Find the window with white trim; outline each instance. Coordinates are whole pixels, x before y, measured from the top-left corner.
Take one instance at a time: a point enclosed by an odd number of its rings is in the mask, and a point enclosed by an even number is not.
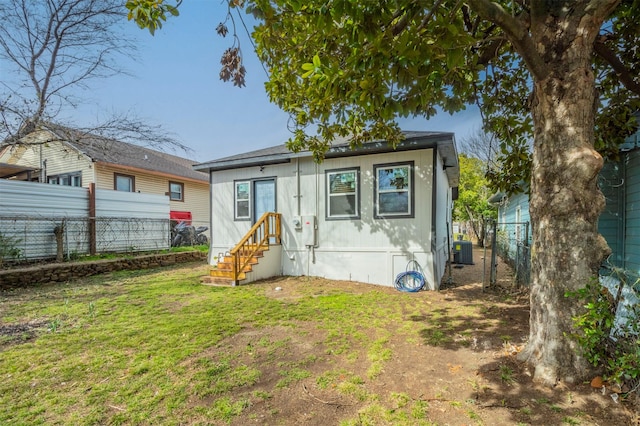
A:
[[[183,183],[175,182],[171,182],[170,180],[169,185],[169,194],[170,200],[175,201],[184,201],[184,185]]]
[[[359,200],[359,168],[353,168],[351,169],[329,170],[325,172],[327,189],[326,191],[327,197],[327,208],[326,215],[327,219],[356,219],[360,217]]]
[[[82,186],[81,172],[79,171],[77,172],[68,173],[49,176],[47,178],[47,182],[51,184],[80,187]]]
[[[413,176],[414,162],[374,165],[374,174],[375,182],[374,186],[375,214],[375,218],[410,218],[414,217],[414,191]]]
[[[251,217],[250,212],[250,195],[251,181],[236,181],[234,186],[235,186],[234,196],[235,200],[235,220],[250,220]]]

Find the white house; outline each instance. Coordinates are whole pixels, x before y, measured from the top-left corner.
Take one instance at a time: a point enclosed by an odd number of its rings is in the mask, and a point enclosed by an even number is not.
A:
[[[405,140],[394,149],[384,141],[372,141],[352,151],[346,142],[334,142],[322,163],[315,163],[311,151],[292,153],[283,145],[211,161],[193,166],[196,170],[210,172],[211,189],[211,264],[218,262],[218,268],[211,271],[212,276],[229,277],[237,284],[278,275],[315,276],[392,286],[397,275],[405,271],[410,261],[417,261],[425,276],[425,288],[437,290],[448,260],[452,203],[458,185],[459,166],[453,133],[419,132],[405,132]],[[274,214],[263,216],[266,211]]]

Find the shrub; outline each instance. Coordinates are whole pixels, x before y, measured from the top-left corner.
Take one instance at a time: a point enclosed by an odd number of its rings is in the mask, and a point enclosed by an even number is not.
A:
[[[5,260],[9,260],[18,259],[21,255],[22,251],[17,247],[21,240],[17,238],[5,235],[0,232],[0,265],[2,265]]]
[[[573,336],[582,348],[586,357],[594,366],[604,368],[604,379],[620,384],[637,382],[640,377],[640,327],[639,323],[640,311],[638,304],[631,300],[624,303],[624,293],[635,299],[637,294],[634,288],[639,284],[640,280],[636,280],[633,284],[629,284],[629,279],[621,270],[614,271],[618,282],[615,289],[610,290],[601,284],[599,278],[594,278],[583,288],[577,291],[567,293],[566,297],[574,297],[584,302],[585,312],[572,318],[577,331]]]

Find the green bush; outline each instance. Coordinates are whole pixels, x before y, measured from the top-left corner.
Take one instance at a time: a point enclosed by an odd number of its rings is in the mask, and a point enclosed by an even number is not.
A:
[[[640,375],[640,342],[638,338],[640,331],[640,308],[636,305],[631,306],[625,318],[619,318],[616,325],[616,313],[622,301],[623,286],[628,286],[632,289],[640,283],[637,279],[631,286],[625,274],[618,271],[615,276],[620,280],[619,290],[613,295],[607,288],[601,285],[598,278],[594,278],[583,288],[577,291],[567,293],[566,297],[574,297],[584,302],[584,313],[573,318],[577,332],[572,335],[582,348],[587,359],[593,366],[604,368],[604,379],[620,384],[636,382]]]
[[[5,234],[0,233],[0,266],[6,260],[13,259],[17,259],[21,256],[22,250],[17,247],[21,240],[20,239],[4,235]]]

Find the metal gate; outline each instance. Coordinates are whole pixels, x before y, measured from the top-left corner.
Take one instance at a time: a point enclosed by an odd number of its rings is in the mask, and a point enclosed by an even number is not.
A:
[[[487,233],[485,241],[489,243],[485,249],[485,271],[483,279],[483,287],[494,286],[499,282],[504,282],[506,277],[514,286],[528,286],[530,282],[530,260],[531,238],[529,222],[498,222],[489,219],[485,227]],[[499,268],[501,263],[505,264],[512,270],[507,272],[507,268]]]

